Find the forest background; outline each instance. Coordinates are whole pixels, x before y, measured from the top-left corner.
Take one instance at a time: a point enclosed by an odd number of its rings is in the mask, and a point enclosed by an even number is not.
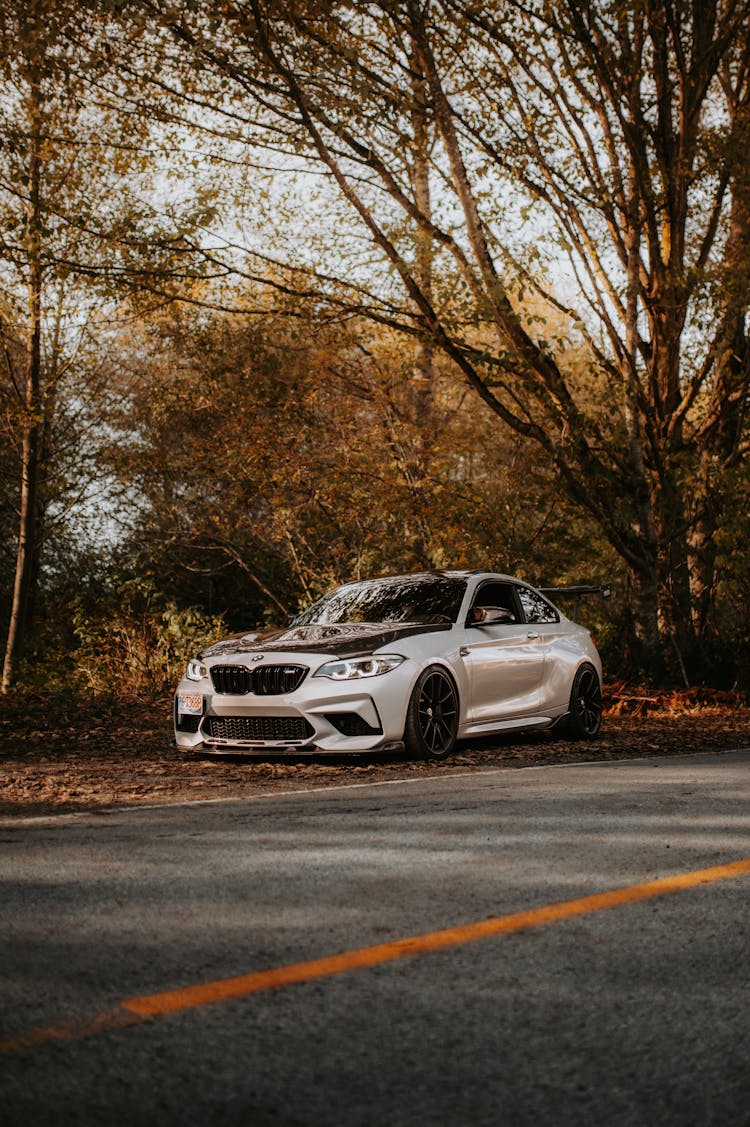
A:
[[[750,269],[750,0],[383,0],[376,2],[232,0],[0,0],[0,610],[6,641],[2,688],[68,688],[125,694],[164,690],[203,639],[229,630],[284,621],[300,607],[342,580],[415,569],[489,567],[540,585],[612,582],[614,598],[585,608],[611,676],[750,689],[748,400]]]

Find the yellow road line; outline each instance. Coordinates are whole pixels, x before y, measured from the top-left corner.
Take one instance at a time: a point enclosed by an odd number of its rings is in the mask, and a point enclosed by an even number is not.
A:
[[[77,1039],[137,1024],[174,1012],[363,968],[419,954],[423,954],[607,909],[647,900],[750,873],[750,857],[721,865],[676,875],[506,915],[348,951],[335,955],[239,976],[123,1000],[116,1010],[85,1022],[65,1022],[0,1042],[0,1056],[21,1051],[49,1041]]]

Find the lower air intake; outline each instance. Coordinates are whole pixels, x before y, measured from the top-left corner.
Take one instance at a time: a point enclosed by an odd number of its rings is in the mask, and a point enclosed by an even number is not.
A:
[[[307,742],[314,734],[314,730],[304,717],[260,717],[254,716],[232,717],[209,716],[204,719],[203,730],[205,738],[210,742],[233,744],[282,743],[286,745]]]
[[[325,719],[342,734],[348,737],[363,737],[381,734],[383,728],[370,726],[358,713],[330,713],[325,715]]]

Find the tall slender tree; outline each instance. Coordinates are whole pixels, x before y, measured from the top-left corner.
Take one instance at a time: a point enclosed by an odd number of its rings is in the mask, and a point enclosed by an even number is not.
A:
[[[3,421],[18,467],[18,487],[7,491],[17,509],[14,576],[2,677],[3,692],[11,686],[31,626],[55,487],[67,471],[82,477],[80,449],[63,453],[60,428],[64,402],[82,404],[87,392],[87,349],[99,315],[135,288],[168,291],[175,274],[184,277],[194,259],[170,217],[160,212],[147,188],[153,168],[146,121],[134,108],[118,75],[118,59],[138,48],[137,40],[127,43],[107,4],[72,0],[6,0],[0,7],[0,95],[4,110],[0,131],[0,310],[0,344],[4,360],[1,386],[5,402]]]

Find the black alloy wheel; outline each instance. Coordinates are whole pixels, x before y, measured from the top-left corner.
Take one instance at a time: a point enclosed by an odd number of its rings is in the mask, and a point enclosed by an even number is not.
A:
[[[441,668],[433,666],[424,671],[420,676],[412,693],[407,712],[405,736],[407,747],[412,753],[428,759],[442,759],[449,755],[455,746],[459,719],[459,704],[457,691],[451,676]]]
[[[600,731],[602,719],[602,693],[598,674],[593,666],[587,664],[580,667],[575,676],[571,692],[568,728],[571,735],[579,739],[591,739],[596,737]]]

